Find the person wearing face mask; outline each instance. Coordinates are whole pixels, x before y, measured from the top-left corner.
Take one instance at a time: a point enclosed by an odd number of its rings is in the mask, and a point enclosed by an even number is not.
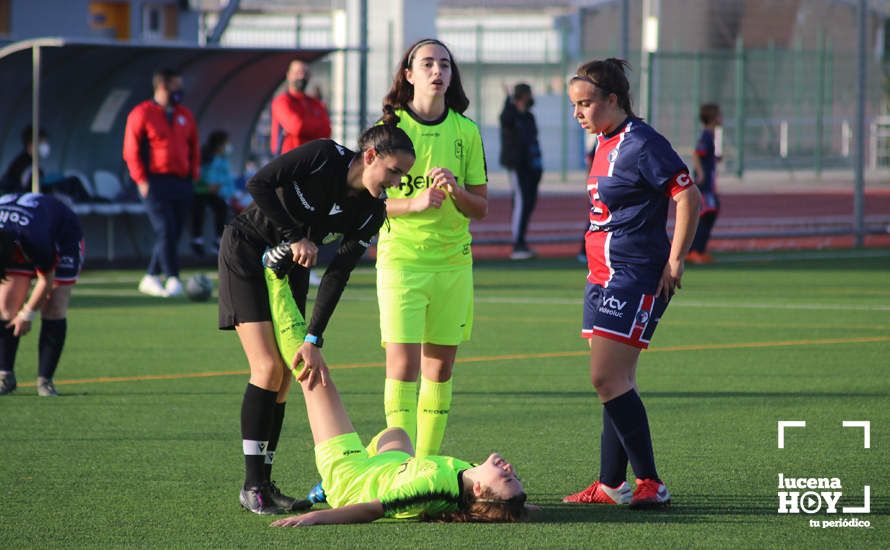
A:
[[[290,63],[286,74],[287,88],[273,100],[271,107],[271,151],[273,155],[281,155],[297,147],[316,139],[331,138],[331,127],[328,112],[316,88],[315,96],[306,93],[311,74],[308,64],[296,58]],[[316,287],[320,283],[320,278],[315,272],[310,272],[310,283]]]
[[[287,89],[274,98],[271,107],[271,132],[270,147],[273,155],[283,154],[312,140],[330,138],[331,128],[329,116],[326,106],[318,99],[306,93],[311,73],[308,65],[299,59],[291,61],[286,74]]]
[[[21,137],[23,149],[11,162],[7,168],[0,183],[0,194],[13,193],[26,193],[32,191],[32,166],[34,150],[33,143],[33,127],[29,125],[22,130]],[[48,158],[50,151],[46,130],[40,128],[38,134],[39,138],[37,152],[41,160]],[[41,169],[41,192],[47,192],[48,188],[43,181]]]
[[[182,105],[183,93],[183,81],[178,71],[171,69],[160,69],[153,74],[153,97],[137,105],[128,115],[124,136],[123,153],[131,177],[144,201],[149,218],[156,234],[156,240],[147,272],[140,282],[139,289],[144,294],[160,297],[179,296],[184,294],[179,276],[178,244],[186,217],[190,213],[193,191],[193,182],[199,179],[200,162],[197,125],[191,111]],[[161,273],[167,278],[164,283],[161,279]]]
[[[33,136],[33,127],[29,125],[22,129],[21,138],[23,149],[10,163],[0,182],[0,195],[11,193],[27,193],[32,192],[32,172],[34,148],[32,144]],[[74,177],[66,177],[59,174],[53,174],[45,175],[42,164],[39,173],[39,192],[44,193],[53,193],[67,203],[84,201],[89,199],[89,195],[78,178]],[[51,148],[46,131],[41,127],[38,132],[38,140],[37,153],[41,163],[45,162],[50,156]]]
[[[219,241],[229,212],[228,203],[234,192],[234,178],[231,172],[229,161],[233,148],[230,142],[228,133],[222,130],[213,130],[201,150],[201,178],[196,182],[192,207],[192,248],[196,255],[203,256],[206,251],[203,233],[205,211],[208,207],[212,211],[214,220],[214,242],[211,248],[213,254],[217,254]]]
[[[538,189],[542,174],[542,160],[535,117],[530,110],[534,103],[531,87],[525,83],[519,83],[514,88],[513,95],[508,95],[500,116],[501,147],[500,162],[507,170],[508,177],[513,193],[511,224],[513,248],[510,258],[514,260],[525,260],[534,257],[534,252],[527,246],[526,235],[529,221],[536,205]]]

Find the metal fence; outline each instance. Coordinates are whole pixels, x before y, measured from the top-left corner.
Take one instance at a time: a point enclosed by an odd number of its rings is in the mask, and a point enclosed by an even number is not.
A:
[[[841,52],[825,39],[813,44],[797,44],[791,48],[748,49],[739,41],[735,49],[702,51],[662,51],[653,55],[650,65],[651,99],[647,119],[688,159],[699,133],[698,108],[703,101],[720,104],[724,121],[724,170],[740,174],[749,169],[814,170],[851,167],[855,96],[855,55]],[[467,114],[481,126],[490,168],[497,170],[500,147],[498,119],[508,88],[521,81],[531,84],[536,96],[535,114],[538,120],[545,170],[565,172],[584,167],[585,137],[572,119],[565,88],[566,78],[584,61],[616,55],[614,51],[578,51],[577,44],[584,43],[570,26],[555,24],[549,19],[510,26],[444,19],[438,23],[438,36],[453,49],[471,105]],[[328,47],[332,42],[329,16],[277,16],[238,14],[223,37],[223,44]],[[869,66],[866,117],[868,121],[866,163],[871,168],[890,166],[890,123],[878,117],[886,112],[882,75],[890,74],[890,64]],[[641,52],[631,52],[631,88],[635,100],[639,97]],[[329,62],[320,63],[313,78],[326,90],[331,90]],[[361,127],[357,111],[331,113],[332,117]],[[258,133],[268,132],[266,121],[261,121]],[[377,113],[377,105],[368,105],[368,113]],[[264,140],[260,134],[256,141],[258,147]],[[371,51],[371,55],[393,53]],[[343,103],[354,107],[354,100]]]
[[[664,51],[654,54],[650,63],[651,101],[647,107],[647,120],[667,137],[684,156],[690,155],[700,131],[698,108],[704,101],[720,104],[724,121],[724,169],[740,175],[747,169],[814,170],[851,167],[852,126],[855,122],[855,54],[837,52],[831,43],[824,40],[812,47],[746,49],[740,41],[735,49],[692,52]],[[469,114],[481,125],[489,157],[498,158],[497,119],[504,100],[504,88],[522,80],[531,84],[537,97],[535,112],[539,123],[546,170],[565,171],[583,166],[584,140],[567,107],[564,83],[579,64],[591,59],[615,56],[615,52],[593,51],[567,56],[569,36],[559,29],[489,29],[479,26],[471,30],[441,29],[440,36],[453,48],[471,104]],[[890,137],[886,122],[880,123],[884,99],[880,75],[887,73],[890,65],[874,62],[869,68],[866,113],[869,123],[867,165],[873,168],[887,165],[890,155]],[[631,52],[631,89],[635,102],[639,95],[641,52]],[[533,53],[513,46],[517,44],[534,45]]]

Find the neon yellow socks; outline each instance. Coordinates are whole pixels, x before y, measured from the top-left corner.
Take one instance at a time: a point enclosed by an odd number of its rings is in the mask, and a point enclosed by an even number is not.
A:
[[[280,279],[276,277],[271,269],[265,267],[264,272],[266,281],[273,324],[276,340],[285,365],[289,368],[297,351],[303,343],[306,333],[306,323],[297,306],[292,294],[287,277]]]
[[[386,378],[384,392],[384,404],[386,423],[387,427],[400,427],[407,432],[413,444],[416,438],[417,420],[417,381],[404,381]]]
[[[443,440],[449,412],[452,400],[452,390],[453,386],[451,378],[444,382],[434,382],[421,376],[417,415],[417,435],[416,456],[438,455]]]

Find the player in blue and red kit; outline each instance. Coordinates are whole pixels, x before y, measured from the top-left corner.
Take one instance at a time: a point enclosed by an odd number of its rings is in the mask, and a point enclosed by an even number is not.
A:
[[[564,498],[565,502],[628,504],[633,508],[645,508],[669,504],[670,494],[657,473],[646,411],[639,395],[635,375],[640,351],[646,347],[675,290],[680,287],[685,258],[694,235],[701,197],[684,164],[665,138],[632,113],[625,61],[617,59],[595,60],[582,65],[569,83],[569,97],[573,106],[573,115],[584,130],[597,135],[597,146],[587,183],[590,205],[589,228],[584,239],[589,270],[585,295],[582,336],[588,338],[591,352],[591,380],[603,405],[600,478],[584,490]],[[676,203],[676,221],[673,239],[669,239],[665,228],[670,200]],[[633,494],[625,479],[629,461],[637,478]]]
[[[37,391],[40,396],[57,396],[52,379],[60,358],[67,332],[67,312],[72,287],[77,281],[83,258],[84,245],[81,227],[77,215],[55,197],[34,193],[7,194],[0,197],[0,317],[0,395],[6,395],[16,389],[16,379],[13,370],[20,337],[28,333],[38,311],[42,316],[38,348],[38,370]],[[37,280],[29,297],[32,277]]]
[[[689,253],[686,258],[687,262],[696,264],[711,263],[714,259],[707,251],[707,246],[713,228],[719,213],[720,205],[716,187],[717,164],[721,159],[715,143],[715,130],[722,122],[722,116],[718,105],[711,103],[701,105],[699,117],[704,127],[695,149],[693,157],[693,165],[696,184],[701,192],[703,201],[697,231]]]

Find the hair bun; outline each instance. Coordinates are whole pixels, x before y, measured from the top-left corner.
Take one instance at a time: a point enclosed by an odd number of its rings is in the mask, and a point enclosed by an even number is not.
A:
[[[395,108],[391,105],[388,104],[383,106],[383,115],[381,118],[381,123],[386,124],[396,125],[400,122],[400,118],[395,112]]]

